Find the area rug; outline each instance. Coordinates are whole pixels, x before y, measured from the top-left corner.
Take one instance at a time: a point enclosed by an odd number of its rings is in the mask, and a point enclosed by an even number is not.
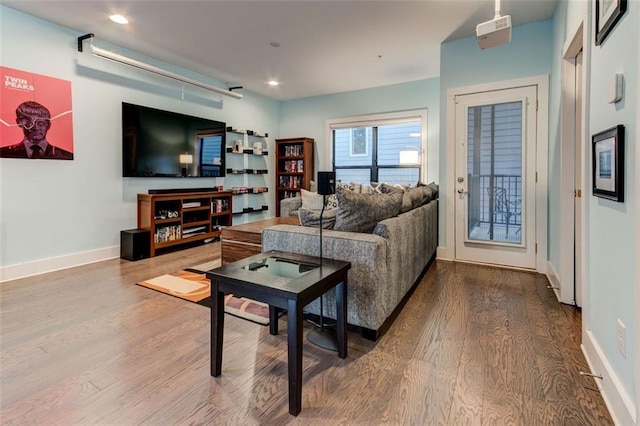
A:
[[[211,299],[210,282],[206,276],[205,271],[221,266],[220,260],[216,260],[157,277],[137,283],[139,285],[205,306],[210,307]],[[268,305],[260,302],[245,298],[238,298],[229,293],[225,298],[225,313],[262,325],[269,325],[269,312]]]

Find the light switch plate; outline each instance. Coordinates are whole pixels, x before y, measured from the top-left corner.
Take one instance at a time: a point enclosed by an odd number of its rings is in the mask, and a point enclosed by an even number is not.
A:
[[[614,103],[618,102],[623,99],[624,91],[624,78],[622,73],[616,73],[608,79],[607,88],[607,98],[609,103]]]

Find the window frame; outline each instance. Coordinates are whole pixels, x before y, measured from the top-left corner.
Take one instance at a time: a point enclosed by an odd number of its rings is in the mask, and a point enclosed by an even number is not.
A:
[[[422,109],[378,114],[347,117],[334,119],[330,119],[326,121],[326,137],[327,143],[325,147],[325,152],[327,160],[326,164],[335,172],[336,171],[334,153],[334,131],[339,129],[365,127],[370,128],[393,124],[399,124],[413,122],[419,122],[421,130],[420,143],[420,160],[417,166],[419,170],[418,175],[419,181],[426,181],[427,173],[427,109]],[[377,153],[377,134],[375,131],[372,139],[372,165],[362,166],[343,167],[346,168],[365,168],[371,170],[371,177],[377,176],[380,169],[405,168],[416,168],[416,165],[386,165],[382,166],[378,164]],[[352,153],[352,132],[350,132],[350,143],[349,152]]]

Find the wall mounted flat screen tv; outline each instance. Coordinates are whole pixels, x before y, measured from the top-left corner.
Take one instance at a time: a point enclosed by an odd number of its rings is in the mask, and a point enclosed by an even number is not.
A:
[[[122,111],[123,177],[222,177],[225,173],[225,134],[226,123],[122,102]]]

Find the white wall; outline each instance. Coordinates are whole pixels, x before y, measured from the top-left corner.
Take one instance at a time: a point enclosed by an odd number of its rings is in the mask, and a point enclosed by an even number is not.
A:
[[[121,105],[122,101],[223,121],[237,128],[252,129],[269,133],[269,148],[273,148],[273,139],[279,135],[279,102],[245,91],[245,98],[240,100],[187,88],[185,101],[181,100],[180,85],[160,77],[78,53],[76,49],[77,37],[83,34],[0,6],[1,64],[8,67],[71,81],[74,131],[74,161],[35,161],[0,158],[0,281],[119,255],[119,231],[136,227],[136,194],[152,188],[172,188],[207,187],[223,183],[223,179],[121,178]],[[222,86],[220,82],[144,57],[150,63]],[[273,196],[268,198],[273,216]],[[274,179],[267,179],[272,192]],[[140,59],[134,52],[124,52]]]

